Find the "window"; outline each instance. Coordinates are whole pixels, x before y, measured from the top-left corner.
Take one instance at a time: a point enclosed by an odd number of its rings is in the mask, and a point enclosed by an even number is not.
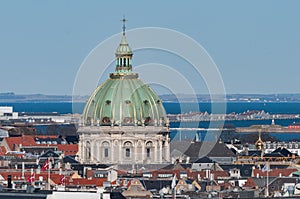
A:
[[[151,149],[149,148],[148,147],[146,151],[147,155],[147,158],[150,158]]]
[[[91,157],[91,147],[90,142],[86,142],[86,157],[89,161]]]
[[[158,178],[166,178],[173,177],[173,174],[169,174],[161,173],[162,174],[158,174]]]
[[[150,173],[143,173],[143,177],[150,178],[152,177],[152,174]]]
[[[104,151],[104,157],[108,157],[108,148],[105,148]]]
[[[126,148],[125,153],[126,157],[130,157],[130,149],[128,148]]]

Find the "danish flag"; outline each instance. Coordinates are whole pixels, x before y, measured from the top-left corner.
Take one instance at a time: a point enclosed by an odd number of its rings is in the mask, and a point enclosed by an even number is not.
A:
[[[48,170],[50,167],[50,163],[48,159],[43,163],[42,167],[42,171]]]
[[[33,173],[28,177],[27,182],[31,183],[35,181],[35,174]]]
[[[65,176],[63,175],[61,175],[59,185],[61,185],[65,183]]]

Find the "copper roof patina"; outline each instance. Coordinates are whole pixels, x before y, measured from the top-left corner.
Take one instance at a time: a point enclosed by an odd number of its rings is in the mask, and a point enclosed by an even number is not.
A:
[[[142,82],[139,78],[137,73],[132,72],[132,51],[126,40],[125,32],[123,32],[121,41],[116,51],[116,68],[115,72],[110,74],[110,78],[100,85],[96,89],[90,97],[86,104],[83,114],[83,121],[84,125],[101,126],[105,125],[116,126],[146,126],[150,125],[159,126],[165,126],[168,124],[165,111],[161,100],[155,92],[150,87],[150,86]]]

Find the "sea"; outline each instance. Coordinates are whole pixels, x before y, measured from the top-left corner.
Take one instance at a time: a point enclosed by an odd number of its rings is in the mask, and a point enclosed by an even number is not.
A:
[[[263,110],[272,114],[300,114],[300,102],[245,102],[228,102],[227,105],[226,113],[240,113],[244,112],[248,110]],[[7,103],[1,102],[0,106],[12,106],[15,112],[57,112],[61,114],[76,113],[82,113],[85,103],[81,102],[74,103],[70,102],[25,102]],[[183,103],[167,102],[163,104],[168,114],[175,114],[192,112],[197,111],[205,112],[211,113],[211,108],[212,104],[207,102],[199,103]],[[214,103],[215,107],[220,107],[224,104],[218,103]],[[215,113],[221,113],[220,111]]]
[[[263,110],[271,114],[300,114],[300,102],[231,102],[226,104],[226,113],[242,113],[251,110]],[[15,112],[21,112],[48,113],[55,112],[61,114],[78,113],[82,113],[85,103],[59,102],[25,102],[23,103],[0,103],[0,106],[12,106]],[[219,131],[192,131],[175,130],[171,131],[171,139],[180,141],[187,140],[193,140],[197,139],[201,141],[212,141],[221,138],[226,141],[230,141],[231,139],[248,140],[250,138],[257,139],[257,132],[248,133],[224,132],[220,133]],[[170,125],[171,128],[179,127],[184,128],[217,128],[222,126],[239,127],[245,127],[253,125],[271,124],[272,120],[247,120],[239,121],[209,122],[172,122]],[[211,113],[212,103],[178,103],[166,102],[164,106],[168,114],[173,114],[186,113],[198,111]],[[263,134],[263,138],[275,141],[300,141],[300,133],[271,133]],[[275,124],[286,126],[295,123],[300,123],[300,119],[287,119],[285,120],[275,120]],[[223,104],[219,103],[214,103],[215,108],[214,114],[223,113],[217,111],[219,106],[221,111]]]

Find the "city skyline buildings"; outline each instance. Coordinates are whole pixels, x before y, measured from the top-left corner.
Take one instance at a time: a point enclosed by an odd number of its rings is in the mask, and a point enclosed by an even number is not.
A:
[[[124,4],[115,1],[103,3],[94,1],[90,3],[62,1],[58,1],[42,3],[31,1],[14,3],[16,2],[1,2],[1,20],[2,28],[0,40],[1,44],[0,50],[1,54],[0,65],[3,73],[0,83],[0,92],[56,94],[71,94],[75,78],[80,65],[91,50],[101,42],[113,35],[121,32],[121,23],[117,25],[124,13],[128,19],[128,30],[152,26],[172,29],[183,33],[191,37],[204,47],[217,65],[224,82],[227,93],[300,93],[300,89],[296,86],[300,70],[298,57],[300,50],[299,28],[298,23],[299,14],[297,10],[299,3],[295,1],[284,2],[278,1],[252,1],[246,2],[230,1],[224,2],[192,1],[188,3],[178,3],[170,5],[172,1],[147,3],[142,3],[135,1]],[[171,56],[165,53],[150,52],[150,56],[139,56],[134,60],[135,66],[147,63],[152,61],[151,53],[163,63],[176,67],[185,67],[183,60],[173,60]],[[207,93],[204,81],[199,80],[200,87],[196,91]]]

